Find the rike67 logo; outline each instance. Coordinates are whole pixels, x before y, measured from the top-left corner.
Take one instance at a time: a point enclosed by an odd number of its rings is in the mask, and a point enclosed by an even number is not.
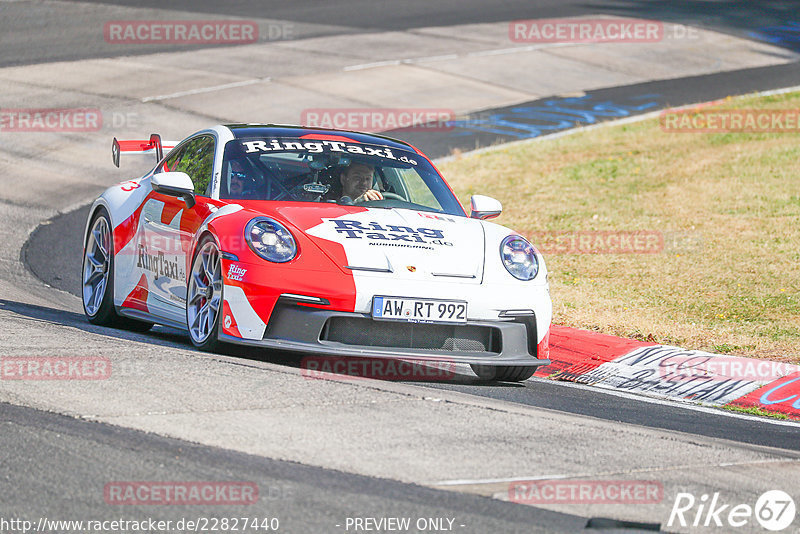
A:
[[[752,530],[756,522],[764,529],[776,532],[784,530],[792,524],[796,514],[796,505],[791,496],[782,490],[771,490],[762,494],[756,501],[754,506],[744,503],[737,503],[726,502],[717,491],[712,495],[704,494],[697,499],[692,493],[678,492],[666,527],[722,528],[724,532],[730,532],[732,528],[751,527],[747,530]]]

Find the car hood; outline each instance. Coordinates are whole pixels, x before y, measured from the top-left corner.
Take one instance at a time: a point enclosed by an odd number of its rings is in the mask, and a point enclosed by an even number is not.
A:
[[[294,210],[281,210],[281,216],[304,233],[332,259],[339,258],[340,267],[356,275],[411,279],[435,279],[442,282],[482,283],[484,264],[484,229],[480,221],[468,218],[404,209],[351,208],[345,212],[340,207],[318,217],[312,226],[306,215]]]

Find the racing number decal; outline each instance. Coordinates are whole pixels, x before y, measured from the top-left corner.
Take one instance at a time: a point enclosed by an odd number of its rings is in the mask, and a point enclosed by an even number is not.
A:
[[[129,192],[141,187],[141,186],[138,182],[132,181],[127,181],[120,184],[122,191]]]

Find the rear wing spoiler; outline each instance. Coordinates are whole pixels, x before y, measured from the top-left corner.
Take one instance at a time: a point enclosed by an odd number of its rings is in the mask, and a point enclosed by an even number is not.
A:
[[[114,137],[112,147],[112,161],[116,167],[120,167],[120,156],[123,154],[136,154],[140,155],[151,154],[155,154],[156,162],[162,159],[165,149],[168,153],[178,143],[174,141],[162,141],[159,134],[151,134],[149,140],[125,140],[119,141]]]

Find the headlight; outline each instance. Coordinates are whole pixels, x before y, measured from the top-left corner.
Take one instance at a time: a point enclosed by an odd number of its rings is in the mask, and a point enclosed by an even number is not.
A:
[[[271,262],[282,263],[290,261],[296,256],[297,250],[296,243],[291,233],[281,224],[269,218],[259,217],[250,221],[245,228],[245,239],[253,251],[263,258]]]
[[[534,247],[527,240],[520,236],[516,235],[510,235],[503,240],[500,249],[500,253],[503,264],[510,274],[516,278],[522,280],[530,280],[536,277],[539,266]]]

